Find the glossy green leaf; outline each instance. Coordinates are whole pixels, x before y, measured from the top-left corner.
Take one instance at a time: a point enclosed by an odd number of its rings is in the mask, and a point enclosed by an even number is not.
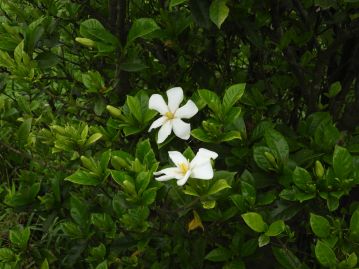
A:
[[[330,229],[331,227],[328,220],[325,218],[321,216],[317,215],[313,213],[310,213],[310,225],[312,230],[315,235],[321,238],[325,238],[329,236],[330,234]]]
[[[81,170],[77,170],[76,172],[64,179],[66,180],[76,184],[83,185],[88,185],[95,186],[99,184],[100,182],[100,181],[96,176],[92,175],[89,173]]]
[[[273,236],[277,236],[283,232],[285,231],[285,224],[283,220],[277,220],[270,225],[268,229],[265,233],[265,235],[270,237]]]
[[[132,43],[135,39],[142,37],[145,37],[160,28],[152,18],[143,18],[135,20],[130,29],[127,38],[127,45]]]
[[[209,195],[213,195],[225,189],[231,188],[231,186],[229,185],[225,179],[219,179],[221,180],[217,180],[210,188],[207,194]]]
[[[261,247],[268,245],[270,242],[270,237],[265,234],[261,234],[258,239],[258,246]]]
[[[319,240],[318,240],[315,247],[315,255],[317,259],[323,266],[332,268],[335,267],[336,263],[336,256],[332,249],[326,244],[323,241]]]
[[[239,83],[241,84],[236,84],[231,86],[225,91],[223,99],[223,105],[226,111],[227,111],[237,103],[240,99],[244,93],[246,85],[245,83]]]
[[[350,175],[353,170],[353,161],[352,157],[347,149],[340,146],[336,146],[333,155],[333,168],[335,173],[337,177],[341,179],[345,179]]]
[[[241,216],[247,225],[253,230],[260,233],[265,232],[267,229],[268,228],[266,223],[263,220],[262,216],[259,214],[255,212],[250,212],[246,213],[241,215]]]

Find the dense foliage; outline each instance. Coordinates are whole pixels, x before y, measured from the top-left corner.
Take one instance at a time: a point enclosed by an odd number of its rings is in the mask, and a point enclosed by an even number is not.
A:
[[[266,0],[260,1],[240,0],[0,0],[0,7],[0,255],[0,268],[239,268],[281,268],[285,269],[326,268],[356,268],[359,251],[359,79],[359,0]],[[179,86],[183,88],[186,100],[193,100],[200,111],[187,121],[192,125],[191,137],[186,141],[171,134],[162,144],[157,144],[157,131],[147,131],[159,114],[149,107],[149,98],[154,94],[166,95],[166,90]],[[219,154],[211,163],[215,171],[212,180],[189,179],[184,186],[178,186],[175,180],[160,182],[155,180],[154,172],[172,166],[168,151],[179,151],[190,161],[201,147]]]

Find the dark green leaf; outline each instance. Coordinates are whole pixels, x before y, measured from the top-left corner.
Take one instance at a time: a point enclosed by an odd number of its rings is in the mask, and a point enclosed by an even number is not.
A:
[[[341,179],[345,179],[350,175],[353,170],[353,161],[352,157],[347,149],[340,146],[336,146],[333,155],[333,168],[335,173],[337,177]]]
[[[220,262],[227,261],[230,259],[231,255],[231,251],[223,247],[219,247],[219,248],[214,249],[209,252],[205,257],[205,259],[214,262]]]
[[[144,37],[159,29],[161,29],[160,28],[152,18],[141,18],[136,20],[135,20],[129,31],[127,38],[127,45],[131,43],[136,39],[142,37]]]
[[[326,244],[323,241],[319,240],[318,240],[315,247],[315,255],[317,259],[320,263],[321,264],[326,267],[334,268],[336,264],[336,256],[332,249]]]

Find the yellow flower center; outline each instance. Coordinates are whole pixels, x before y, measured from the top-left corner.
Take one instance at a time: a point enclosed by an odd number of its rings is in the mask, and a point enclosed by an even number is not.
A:
[[[166,112],[165,115],[168,119],[168,120],[172,120],[174,118],[174,114],[171,112]]]
[[[178,165],[180,166],[179,167],[182,173],[185,174],[186,174],[189,169],[188,165],[186,163],[182,163]]]

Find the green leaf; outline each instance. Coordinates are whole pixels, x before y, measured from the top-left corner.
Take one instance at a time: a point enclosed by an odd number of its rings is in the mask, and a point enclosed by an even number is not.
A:
[[[90,185],[95,186],[99,184],[100,182],[100,180],[95,176],[89,173],[82,170],[78,170],[73,174],[64,179],[66,180],[76,184],[83,185]]]
[[[337,145],[336,144],[335,149],[333,155],[333,168],[336,176],[340,179],[345,179],[350,175],[353,170],[353,161],[352,157],[347,149]]]
[[[276,158],[280,160],[282,164],[286,162],[288,160],[289,154],[289,147],[287,142],[283,136],[280,133],[273,129],[267,129],[264,136],[267,146],[273,150],[271,151],[274,151]]]
[[[318,240],[315,247],[315,255],[317,259],[320,263],[321,264],[326,267],[334,268],[336,264],[336,256],[332,249],[326,244],[323,241],[319,240]]]
[[[237,101],[241,98],[244,93],[246,85],[245,83],[239,83],[241,84],[236,84],[231,86],[227,89],[226,90],[223,99],[223,104],[225,111],[229,111],[230,108],[234,106]]]
[[[91,40],[100,41],[105,44],[111,45],[109,50],[113,51],[119,43],[116,37],[106,30],[104,27],[98,20],[94,19],[90,19],[83,21],[80,25],[80,34],[84,37],[91,39]]]
[[[350,233],[350,239],[354,241],[355,242],[359,242],[359,209],[356,209],[351,217],[350,224],[350,229],[349,227]]]
[[[270,243],[270,237],[264,234],[261,234],[258,239],[258,246],[261,247],[262,247]]]
[[[40,267],[40,269],[49,269],[49,264],[46,258],[45,259],[42,263]]]
[[[301,269],[308,268],[300,262],[299,258],[294,255],[289,249],[285,248],[280,248],[274,247],[273,246],[272,251],[276,259],[279,263],[281,265],[286,269]]]
[[[107,261],[106,259],[105,261],[104,261],[97,265],[95,269],[107,269],[108,268]]]
[[[136,72],[141,71],[147,68],[148,68],[148,66],[138,60],[134,60],[130,61],[124,62],[119,65],[119,69],[124,70],[122,71],[132,72]]]
[[[312,230],[315,235],[321,238],[325,238],[329,236],[330,234],[330,229],[331,227],[328,220],[325,218],[321,216],[311,213],[310,216],[310,225]]]
[[[96,133],[94,134],[93,134],[87,139],[86,144],[88,146],[94,143],[103,137],[104,136],[100,133]]]
[[[142,18],[135,20],[129,31],[127,38],[127,46],[131,43],[136,39],[142,37],[144,37],[159,29],[161,29],[160,28],[153,19],[149,18]]]
[[[0,261],[3,262],[10,262],[15,261],[16,257],[15,253],[9,248],[0,248]]]
[[[228,16],[229,12],[229,8],[226,5],[226,0],[213,0],[211,4],[209,10],[209,16],[212,22],[220,29],[220,28],[222,24]]]
[[[171,0],[169,6],[171,9],[173,7],[181,4],[188,1],[189,0]]]
[[[136,119],[139,123],[142,123],[142,116],[141,105],[138,99],[138,98],[131,96],[127,96],[126,103],[131,113]]]
[[[220,262],[227,261],[231,258],[231,254],[230,250],[227,249],[223,247],[218,247],[218,248],[211,250],[205,257],[205,259],[214,262]]]
[[[278,220],[274,222],[269,226],[269,227],[265,234],[265,235],[270,237],[272,236],[276,236],[280,234],[285,231],[285,224],[283,220]]]
[[[13,230],[11,230],[10,229],[9,238],[12,244],[21,249],[25,249],[27,245],[28,241],[30,237],[30,229],[31,228],[27,227],[23,229],[21,229],[17,228]]]
[[[314,192],[316,188],[312,180],[312,178],[308,171],[305,169],[297,166],[294,171],[293,174],[293,181],[296,186],[300,189],[305,192],[309,192],[310,193]]]
[[[254,186],[242,180],[241,183],[241,192],[242,196],[250,205],[254,205],[256,200],[256,190]]]
[[[259,214],[255,212],[249,212],[241,215],[241,216],[247,225],[253,230],[260,233],[265,232],[267,229],[267,225],[263,220],[262,216]]]
[[[221,136],[221,141],[225,142],[230,141],[237,139],[241,139],[242,137],[240,132],[238,131],[231,131],[224,133],[222,137]]]
[[[193,196],[198,197],[200,196],[196,190],[192,187],[188,185],[184,188],[186,189],[183,189],[183,193],[185,193],[185,194]]]
[[[330,98],[335,97],[342,89],[341,83],[338,81],[337,81],[332,84],[331,85],[329,89],[328,96]]]
[[[271,149],[267,147],[261,146],[255,146],[253,150],[253,156],[254,160],[258,166],[260,168],[266,171],[273,170],[275,169],[272,164],[265,155],[266,152],[271,152]]]
[[[27,140],[30,133],[32,122],[32,118],[31,118],[24,120],[20,126],[17,132],[17,136],[19,144],[22,147],[27,144]]]
[[[201,97],[211,110],[217,114],[221,113],[221,103],[220,99],[217,94],[211,91],[204,89],[200,90],[198,90],[198,93],[200,97]]]
[[[142,200],[145,205],[150,205],[155,202],[156,197],[157,193],[157,188],[152,188],[145,190],[142,195]]]
[[[217,181],[210,187],[210,188],[207,194],[209,195],[213,195],[223,190],[231,187],[227,182],[225,179],[221,179]]]
[[[200,141],[209,143],[212,142],[212,138],[201,128],[196,128],[198,129],[195,129],[191,131],[191,135],[195,138]]]

